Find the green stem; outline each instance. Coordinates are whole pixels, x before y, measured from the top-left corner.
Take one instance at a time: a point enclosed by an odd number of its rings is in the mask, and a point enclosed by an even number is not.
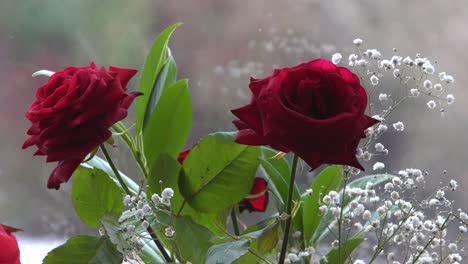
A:
[[[338,222],[338,242],[339,240],[338,247],[338,256],[339,264],[343,263],[342,262],[341,257],[341,250],[342,238],[341,240],[342,234],[341,235],[342,231],[343,218],[344,202],[346,190],[348,179],[348,174],[346,173],[344,181],[344,185],[342,194],[341,207],[340,214]],[[345,253],[345,258],[347,258],[346,254],[346,250]]]
[[[239,233],[239,228],[237,218],[237,216],[235,208],[236,207],[238,206],[236,205],[235,204],[231,210],[231,218],[234,231],[234,234],[237,236],[239,236],[240,232]]]
[[[107,150],[104,145],[105,144],[101,144],[100,146],[103,153],[106,158],[106,159],[115,175],[125,193],[129,195],[132,195],[130,191],[123,180],[119,172],[113,162]]]
[[[287,204],[286,213],[288,218],[287,218],[284,235],[282,245],[279,262],[277,263],[282,264],[284,264],[287,249],[288,245],[289,235],[291,227],[292,219],[291,210],[292,212],[292,204],[293,192],[295,184],[296,169],[297,167],[298,160],[298,156],[294,153],[293,163],[291,171]]]
[[[132,194],[126,185],[121,176],[119,171],[117,169],[103,143],[100,146],[103,153],[106,158],[106,159],[115,175],[126,194],[132,196]],[[164,247],[159,238],[154,230],[151,226],[148,226],[147,231],[150,235],[152,239],[167,262],[173,262],[172,258],[168,255]]]

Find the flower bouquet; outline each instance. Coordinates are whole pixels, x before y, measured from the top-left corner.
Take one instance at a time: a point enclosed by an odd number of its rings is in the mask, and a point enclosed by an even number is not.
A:
[[[42,263],[337,263],[462,263],[464,234],[467,230],[468,216],[446,197],[446,192],[457,190],[458,182],[449,179],[436,190],[423,197],[416,191],[430,180],[426,171],[412,167],[387,173],[380,157],[391,155],[379,138],[389,130],[400,134],[405,128],[405,121],[394,120],[391,113],[409,101],[443,112],[456,99],[450,91],[454,78],[445,72],[437,72],[433,63],[419,54],[415,56],[383,55],[377,49],[365,49],[361,39],[354,39],[353,53],[345,56],[337,52],[330,59],[318,58],[290,67],[278,68],[267,76],[251,78],[249,86],[251,96],[250,103],[232,110],[235,132],[218,132],[207,135],[191,146],[186,146],[191,127],[192,111],[187,79],[178,80],[176,63],[168,45],[170,37],[180,23],[164,30],[154,41],[142,69],[137,91],[129,92],[126,87],[138,70],[112,66],[108,68],[95,66],[70,67],[56,72],[41,70],[32,75],[49,78],[37,91],[36,98],[25,114],[31,122],[23,148],[36,147],[35,155],[46,156],[47,162],[59,162],[48,179],[47,188],[59,189],[62,184],[72,184],[71,197],[78,216],[86,225],[96,229],[96,236],[78,235],[48,253]],[[124,146],[131,154],[141,174],[129,175],[113,161],[113,152],[125,150],[114,146]],[[304,189],[296,183],[305,174],[313,175],[313,182]],[[250,212],[261,212],[261,220],[249,223],[241,218]],[[137,115],[124,123],[128,110],[133,105]],[[392,85],[390,89],[380,89],[385,81]]]

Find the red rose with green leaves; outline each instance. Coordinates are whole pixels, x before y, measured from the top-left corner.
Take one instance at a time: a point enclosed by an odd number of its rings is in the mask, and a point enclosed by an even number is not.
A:
[[[13,233],[21,230],[4,225],[0,224],[0,264],[20,264],[20,252],[17,241]]]
[[[332,63],[323,59],[318,59],[289,68],[278,69],[271,75],[263,79],[251,79],[249,87],[252,93],[251,102],[247,105],[231,111],[238,119],[233,122],[239,130],[236,140],[239,144],[254,145],[269,145],[278,150],[286,152],[291,151],[295,153],[314,169],[323,164],[336,164],[349,165],[362,169],[355,155],[356,150],[361,138],[365,137],[364,130],[378,122],[378,121],[364,114],[367,106],[367,95],[357,76],[346,68],[336,66]]]
[[[91,65],[82,67],[69,67],[52,75],[46,84],[40,87],[36,93],[36,98],[26,112],[26,117],[33,123],[27,132],[29,138],[23,143],[23,149],[33,145],[38,148],[34,155],[42,155],[47,156],[47,162],[58,162],[58,166],[53,171],[48,180],[48,188],[59,189],[61,183],[68,181],[74,171],[90,152],[108,139],[111,135],[110,127],[127,116],[127,111],[134,98],[141,94],[136,92],[127,93],[127,84],[138,70],[119,68],[111,66],[108,71],[104,67],[98,68],[93,62]]]

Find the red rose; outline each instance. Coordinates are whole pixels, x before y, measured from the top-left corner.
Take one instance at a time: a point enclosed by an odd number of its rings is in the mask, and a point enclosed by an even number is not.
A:
[[[52,75],[47,83],[39,88],[36,94],[36,99],[27,110],[26,117],[33,123],[27,132],[29,138],[23,143],[23,149],[36,144],[38,149],[34,155],[47,155],[47,162],[59,161],[58,165],[51,174],[48,181],[48,188],[59,189],[61,183],[68,181],[74,171],[89,153],[108,139],[111,135],[110,127],[127,116],[127,110],[135,97],[141,94],[136,92],[126,94],[126,86],[130,79],[136,74],[137,70],[111,67],[107,71],[104,67],[98,68],[92,62],[90,66],[80,67],[69,67]]]
[[[12,233],[20,230],[13,228],[0,224],[0,264],[20,264],[20,253],[17,241],[15,237]]]
[[[249,104],[240,108],[232,110],[233,114],[240,119],[233,122],[239,130],[236,142],[248,145],[270,145],[274,148],[285,152],[292,151],[300,157],[314,169],[323,164],[336,164],[349,165],[363,169],[354,154],[361,138],[365,137],[364,130],[378,122],[364,114],[367,104],[367,95],[357,76],[346,68],[338,67],[325,59],[318,59],[289,68],[275,70],[273,74],[263,79],[251,79],[249,87],[253,95]]]
[[[268,204],[269,199],[269,195],[267,191],[267,187],[268,183],[264,179],[259,177],[255,177],[254,182],[251,188],[249,195],[239,202],[239,209],[241,212],[246,209],[250,212],[255,211],[264,212]],[[187,149],[179,154],[178,159],[179,163],[182,164],[189,153],[191,149]]]
[[[268,183],[265,179],[259,177],[255,177],[254,183],[248,196],[239,202],[239,209],[241,213],[243,210],[247,210],[250,212],[256,211],[263,212],[266,210],[268,203],[269,199],[269,195],[267,191],[267,187]]]

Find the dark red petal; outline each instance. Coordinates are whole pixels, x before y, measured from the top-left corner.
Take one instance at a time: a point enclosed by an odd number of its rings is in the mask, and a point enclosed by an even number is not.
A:
[[[135,98],[144,94],[140,92],[131,92],[122,100],[121,107],[124,108],[128,109]]]
[[[240,144],[249,145],[259,146],[262,145],[269,145],[269,143],[266,138],[257,134],[254,130],[250,129],[244,129],[239,131],[236,137],[236,142]]]
[[[247,124],[252,129],[256,131],[261,132],[262,130],[262,122],[259,111],[258,112],[257,106],[255,102],[249,104],[239,108],[231,110],[231,112],[243,122]]]
[[[59,162],[57,167],[54,169],[49,177],[47,187],[50,189],[57,189],[57,191],[60,187],[60,184],[68,181],[72,175],[75,170],[77,169],[80,164],[82,160],[79,160],[75,159],[73,160],[63,160]]]
[[[139,71],[135,69],[122,68],[113,66],[110,66],[109,69],[110,72],[116,72],[120,79],[123,88],[126,89],[126,87],[131,78]]]

